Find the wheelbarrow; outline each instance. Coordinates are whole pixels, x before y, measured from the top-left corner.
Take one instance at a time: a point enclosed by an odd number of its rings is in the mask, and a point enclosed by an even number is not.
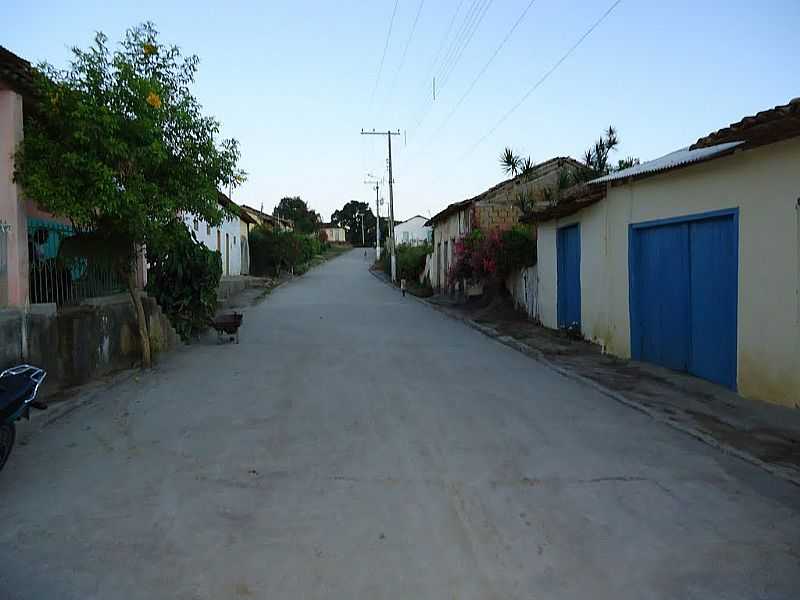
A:
[[[216,316],[211,323],[211,327],[217,331],[220,344],[225,336],[230,336],[230,341],[235,340],[238,345],[239,341],[239,329],[242,324],[243,314],[234,312],[221,314]]]

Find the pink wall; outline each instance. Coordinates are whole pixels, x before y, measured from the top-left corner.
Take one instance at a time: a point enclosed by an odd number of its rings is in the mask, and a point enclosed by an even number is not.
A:
[[[19,188],[13,181],[13,154],[23,135],[23,110],[22,97],[12,90],[0,90],[0,221],[9,226],[7,236],[7,298],[2,299],[10,306],[26,306],[28,301],[27,215]]]

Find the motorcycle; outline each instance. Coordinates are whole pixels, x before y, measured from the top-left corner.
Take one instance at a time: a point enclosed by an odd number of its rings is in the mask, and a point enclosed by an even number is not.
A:
[[[23,364],[4,370],[0,375],[0,471],[4,467],[13,447],[16,435],[16,429],[15,422],[21,418],[30,419],[30,408],[41,410],[47,409],[47,404],[36,400],[36,396],[40,386],[47,374],[44,370],[27,364]]]

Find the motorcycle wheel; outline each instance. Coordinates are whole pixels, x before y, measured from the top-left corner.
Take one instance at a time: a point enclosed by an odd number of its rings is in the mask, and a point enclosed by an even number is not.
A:
[[[0,471],[3,468],[11,452],[15,439],[15,427],[13,423],[7,423],[0,426]]]

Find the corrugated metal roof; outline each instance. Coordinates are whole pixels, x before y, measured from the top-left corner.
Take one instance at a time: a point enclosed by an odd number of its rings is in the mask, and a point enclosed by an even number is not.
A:
[[[601,184],[669,170],[690,164],[699,162],[731,152],[738,146],[744,143],[743,141],[733,141],[712,146],[694,149],[683,148],[656,159],[592,180],[589,184]]]

